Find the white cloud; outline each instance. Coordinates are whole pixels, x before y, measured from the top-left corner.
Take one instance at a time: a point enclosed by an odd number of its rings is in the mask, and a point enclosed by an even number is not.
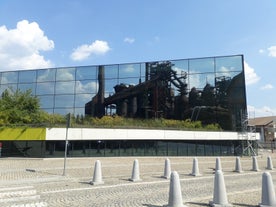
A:
[[[193,75],[189,75],[188,78],[189,83],[190,87],[190,89],[193,87],[199,88],[203,88],[205,86],[201,86],[207,83],[204,82],[203,84],[200,80],[200,76],[199,74],[195,74]]]
[[[258,82],[260,79],[260,77],[256,74],[254,69],[252,67],[251,68],[247,62],[244,62],[244,66],[245,74],[246,85],[251,85]]]
[[[272,46],[268,48],[269,54],[269,56],[274,57],[276,57],[276,46]]]
[[[265,50],[261,49],[259,49],[259,53],[261,54],[265,53]]]
[[[59,69],[58,70],[56,76],[56,80],[63,81],[69,81],[69,80],[73,81],[75,78],[75,72],[74,68],[61,68]]]
[[[96,81],[92,81],[87,83],[82,83],[81,81],[77,81],[76,84],[76,89],[77,93],[81,94],[84,93],[88,93],[95,92],[96,94],[98,87],[98,83]],[[90,93],[89,96],[91,97]]]
[[[186,71],[183,69],[182,68],[173,66],[173,70],[176,72],[177,76],[179,76],[180,77],[185,75]]]
[[[131,44],[135,42],[135,39],[134,38],[126,37],[124,40],[124,42],[129,43]]]
[[[38,82],[42,82],[53,81],[55,78],[55,72],[54,70],[47,69],[43,70],[43,73],[38,76],[37,80]]]
[[[133,65],[127,65],[123,70],[124,72],[128,73],[132,73],[136,70],[135,69]]]
[[[232,67],[228,68],[224,66],[221,66],[219,69],[220,75],[222,76],[231,77],[231,71],[232,71],[236,70]]]
[[[97,40],[88,45],[86,44],[82,45],[75,49],[71,55],[72,60],[77,61],[81,61],[88,58],[89,56],[94,55],[103,55],[109,51],[110,49],[108,42],[99,40]]]
[[[54,43],[51,39],[50,41],[46,35],[45,37],[44,31],[40,29],[39,25],[35,22],[30,23],[26,20],[22,20],[17,23],[17,28],[8,30],[6,25],[0,26],[0,63],[1,67],[0,70],[26,69],[43,68],[52,67],[53,65],[50,60],[45,60],[43,56],[40,53],[40,51],[48,51],[54,49]]]
[[[275,87],[271,84],[267,84],[263,86],[262,85],[261,90],[269,90],[274,88]]]

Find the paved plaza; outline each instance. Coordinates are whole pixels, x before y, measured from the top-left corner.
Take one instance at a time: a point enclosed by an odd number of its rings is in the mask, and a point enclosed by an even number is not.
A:
[[[169,180],[160,177],[164,174],[164,162],[166,157],[115,157],[109,158],[105,157],[95,158],[67,158],[65,176],[63,174],[64,159],[58,158],[49,159],[15,158],[1,158],[0,161],[0,207],[36,207],[40,206],[57,207],[61,206],[72,207],[141,207],[160,207],[168,204]],[[244,207],[257,206],[261,199],[261,190],[262,174],[266,169],[267,156],[271,155],[273,162],[276,162],[276,157],[273,153],[263,152],[257,158],[260,171],[256,172],[252,170],[252,157],[242,157],[241,162],[244,173],[239,173],[233,172],[235,165],[235,157],[221,157],[221,163],[224,174],[226,188],[229,202],[236,206]],[[214,172],[216,157],[198,157],[199,169],[202,176],[194,177],[189,175],[192,171],[193,157],[169,157],[172,170],[178,172],[181,184],[183,199],[183,203],[187,206],[208,206],[209,201],[213,199],[214,177]],[[93,177],[94,164],[97,159],[101,161],[104,185],[92,185],[89,183]],[[139,159],[140,175],[142,181],[138,182],[134,182],[128,181],[132,174],[132,168],[134,159]],[[276,170],[269,170],[275,183],[276,177]]]

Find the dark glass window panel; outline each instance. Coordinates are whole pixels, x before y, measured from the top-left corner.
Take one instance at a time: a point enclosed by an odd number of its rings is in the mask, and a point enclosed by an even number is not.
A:
[[[157,155],[160,156],[167,156],[167,142],[159,141],[157,143]]]
[[[213,156],[213,145],[212,147],[211,143],[209,143],[205,145],[205,150],[206,156]]]
[[[120,144],[120,156],[132,156],[133,154],[133,145],[131,141],[122,141]]]
[[[145,148],[144,155],[147,156],[156,156],[156,143],[158,142],[154,141],[146,141],[148,142],[144,142],[145,146]]]
[[[105,141],[105,156],[120,156],[120,141]]]
[[[221,148],[221,155],[224,156],[230,156],[231,154],[231,146],[226,146],[222,145]]]
[[[142,141],[134,141],[133,144],[133,156],[144,156],[144,142]]]
[[[217,73],[216,81],[216,85],[217,101],[222,101],[223,98],[224,100],[225,101],[229,101],[233,102],[233,100],[237,100],[235,102],[243,105],[245,102],[245,87],[244,77],[242,73],[232,72],[228,74],[230,76],[223,76],[226,74]]]
[[[45,142],[43,141],[27,141],[26,145],[26,149],[28,149],[24,152],[25,154],[25,156],[36,157],[44,157],[45,155]]]
[[[55,149],[55,145],[53,141],[49,141],[45,143],[47,144],[46,145],[45,156],[48,157],[53,157],[54,155]]]
[[[205,156],[205,148],[204,144],[197,144],[196,149],[196,155],[199,156]]]
[[[74,157],[77,157],[88,156],[90,151],[88,142],[86,141],[70,141],[70,144],[68,148],[68,154]]]
[[[178,156],[188,156],[188,148],[186,147],[188,147],[187,143],[185,143],[179,142],[178,145]]]
[[[64,156],[65,144],[65,142],[63,141],[47,141],[46,144],[46,156],[49,157],[60,157]]]
[[[213,155],[216,156],[220,156],[221,154],[221,146],[219,145],[213,145]]]
[[[91,141],[90,145],[91,147],[91,155],[93,156],[100,157],[105,156],[105,145],[104,141],[99,140],[97,141]]]
[[[192,143],[187,143],[187,147],[188,149],[187,150],[188,152],[188,156],[196,156],[196,144]]]
[[[171,156],[177,156],[178,154],[178,143],[176,142],[168,142],[168,155]]]

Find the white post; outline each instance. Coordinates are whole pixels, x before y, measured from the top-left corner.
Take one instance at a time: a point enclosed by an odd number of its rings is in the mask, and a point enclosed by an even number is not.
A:
[[[67,114],[67,119],[66,130],[65,145],[64,161],[63,176],[67,175],[66,174],[66,163],[67,159],[68,143],[68,129],[70,126],[71,118],[71,114],[69,114],[71,113]]]

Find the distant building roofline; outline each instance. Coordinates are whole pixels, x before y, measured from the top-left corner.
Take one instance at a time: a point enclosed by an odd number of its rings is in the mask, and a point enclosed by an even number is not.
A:
[[[276,116],[269,116],[265,117],[259,117],[253,118],[248,120],[248,125],[253,126],[266,126],[271,124],[276,121]]]

